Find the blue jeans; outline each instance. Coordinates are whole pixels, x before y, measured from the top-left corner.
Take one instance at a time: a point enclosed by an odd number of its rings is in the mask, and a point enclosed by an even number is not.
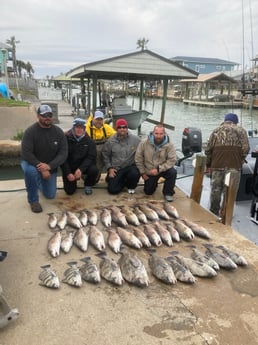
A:
[[[43,179],[41,175],[38,171],[35,166],[31,165],[26,161],[22,160],[24,161],[21,161],[21,166],[24,173],[25,185],[26,185],[28,202],[31,203],[40,201],[39,200],[39,190],[42,190],[41,191],[45,197],[49,199],[53,199],[55,197],[56,193],[56,185],[57,173],[51,173],[51,175],[50,179]]]

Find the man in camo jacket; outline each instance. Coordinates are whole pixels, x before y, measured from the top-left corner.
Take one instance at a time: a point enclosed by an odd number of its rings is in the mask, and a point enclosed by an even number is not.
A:
[[[230,113],[225,115],[224,122],[212,132],[207,144],[205,151],[207,158],[207,168],[211,170],[211,184],[210,207],[210,211],[214,213],[215,215],[220,216],[221,200],[221,196],[223,191],[225,175],[229,172],[233,172],[236,177],[237,189],[239,184],[242,166],[250,148],[247,133],[241,126],[238,126],[238,115]]]

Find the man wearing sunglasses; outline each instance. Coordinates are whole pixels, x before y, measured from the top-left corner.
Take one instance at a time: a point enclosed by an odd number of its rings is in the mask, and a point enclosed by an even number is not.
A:
[[[38,121],[25,130],[21,145],[21,166],[24,172],[25,183],[27,191],[27,198],[32,211],[36,213],[42,212],[42,207],[39,201],[39,189],[47,199],[51,199],[55,197],[56,193],[56,184],[57,168],[66,160],[68,152],[66,139],[63,131],[57,126],[52,123],[52,109],[47,104],[43,104],[38,108],[37,113]]]
[[[133,134],[128,131],[128,122],[124,119],[118,119],[115,126],[117,131],[104,145],[102,153],[104,161],[107,171],[107,176],[106,180],[108,184],[108,190],[110,194],[118,194],[125,186],[128,190],[128,193],[132,194],[135,193],[135,189],[140,178],[140,174],[138,169],[135,164],[134,158],[137,147],[140,141],[139,137]]]

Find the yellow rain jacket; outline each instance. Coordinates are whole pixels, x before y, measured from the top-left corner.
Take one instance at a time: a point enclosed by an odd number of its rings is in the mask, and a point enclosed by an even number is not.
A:
[[[103,144],[105,141],[116,133],[115,129],[108,124],[104,123],[103,122],[103,126],[100,128],[95,127],[95,126],[92,121],[93,117],[93,115],[90,115],[86,124],[86,131],[89,136],[94,140],[97,145],[99,144]]]

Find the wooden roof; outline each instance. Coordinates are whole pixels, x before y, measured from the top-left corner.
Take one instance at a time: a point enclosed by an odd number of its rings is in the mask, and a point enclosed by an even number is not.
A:
[[[236,83],[237,81],[229,76],[222,72],[213,72],[215,73],[203,74],[199,74],[197,78],[195,79],[181,79],[180,82],[186,82],[184,83],[190,82],[194,82],[196,83],[201,82],[206,83],[204,82],[219,81],[225,81],[233,83]]]
[[[181,65],[148,50],[143,50],[99,61],[82,65],[68,72],[66,76],[73,78],[89,78],[106,79],[110,80],[114,79],[123,80],[156,80],[165,79],[169,80],[171,79],[194,78],[198,75],[198,73]]]

